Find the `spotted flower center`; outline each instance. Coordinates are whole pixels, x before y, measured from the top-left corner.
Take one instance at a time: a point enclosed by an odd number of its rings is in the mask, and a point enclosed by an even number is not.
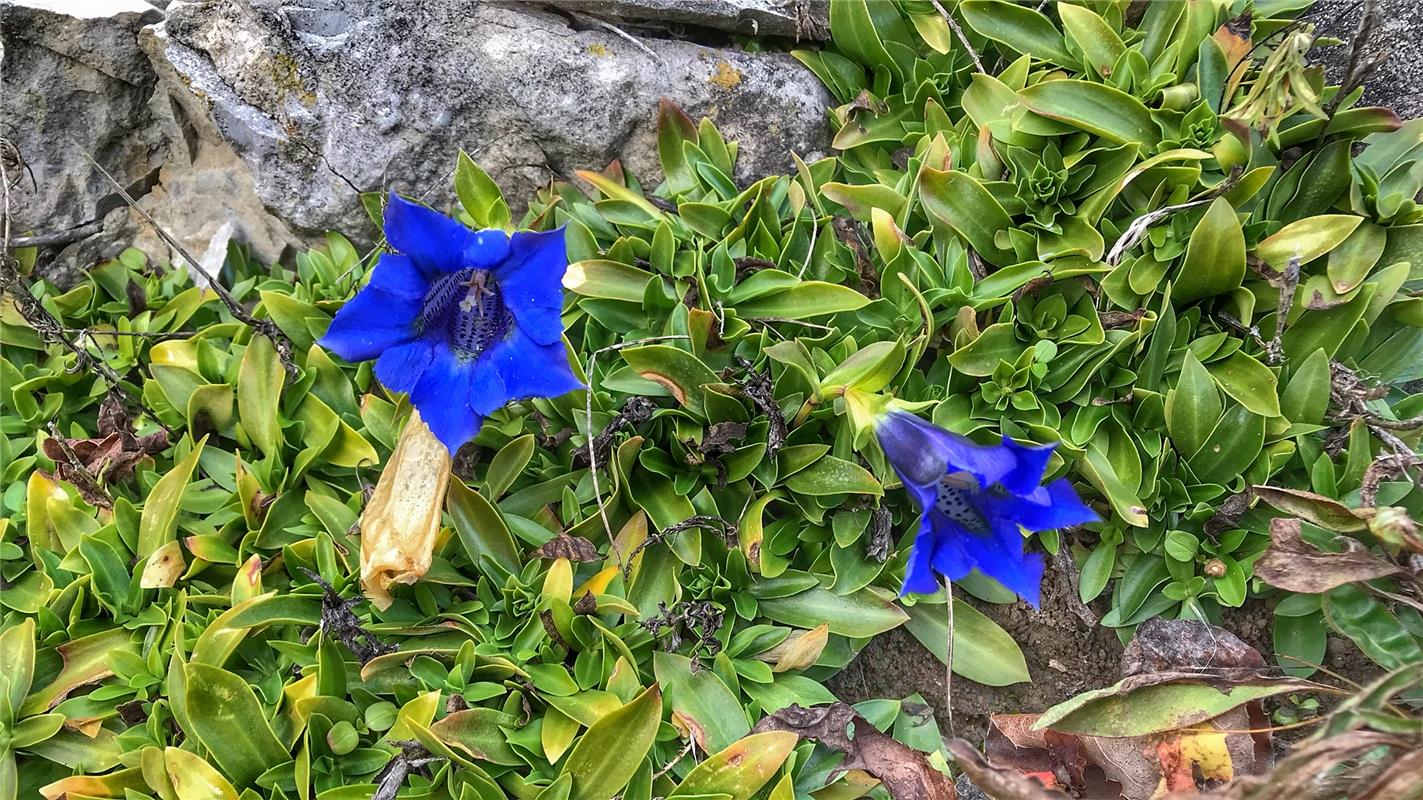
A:
[[[953,476],[945,476],[936,487],[935,510],[970,532],[980,534],[990,533],[990,528],[987,518],[973,501],[974,490],[963,487],[953,480]]]
[[[418,323],[422,333],[442,333],[450,349],[464,361],[472,361],[507,333],[512,320],[493,275],[488,270],[466,269],[441,276],[432,284],[423,301]]]

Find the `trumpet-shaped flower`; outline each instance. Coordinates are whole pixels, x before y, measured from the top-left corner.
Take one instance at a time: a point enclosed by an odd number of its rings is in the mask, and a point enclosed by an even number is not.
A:
[[[902,411],[890,411],[877,420],[876,436],[889,461],[922,512],[920,528],[913,545],[902,593],[932,593],[938,590],[937,573],[952,581],[965,577],[974,567],[1037,606],[1044,566],[1041,554],[1026,553],[1020,527],[1036,533],[1097,520],[1098,516],[1082,502],[1065,478],[1042,485],[1042,477],[1054,445],[1024,447],[1005,436],[999,445],[981,446]]]
[[[562,339],[562,277],[568,265],[563,231],[506,233],[501,230],[471,230],[453,219],[392,194],[386,209],[385,239],[399,252],[381,256],[368,285],[338,311],[321,344],[349,361],[376,359],[375,376],[390,390],[407,392],[427,426],[452,453],[477,434],[484,417],[513,401],[535,397],[554,397],[583,387],[570,369]]]

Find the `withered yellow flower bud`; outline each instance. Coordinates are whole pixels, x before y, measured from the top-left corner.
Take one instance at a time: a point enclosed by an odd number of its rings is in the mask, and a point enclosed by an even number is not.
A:
[[[441,525],[442,512],[452,464],[448,451],[414,411],[383,471],[373,494],[360,519],[361,545],[361,580],[364,591],[378,609],[385,609],[393,602],[388,588],[394,583],[412,584],[429,570],[433,550]]]

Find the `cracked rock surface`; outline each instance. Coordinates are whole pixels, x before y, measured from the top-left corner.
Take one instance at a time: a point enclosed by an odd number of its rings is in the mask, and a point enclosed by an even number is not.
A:
[[[173,256],[80,152],[90,153],[193,253],[203,253],[215,233],[228,228],[263,261],[275,261],[290,246],[330,228],[364,244],[379,237],[360,204],[360,193],[396,190],[444,207],[457,150],[464,149],[495,177],[516,209],[547,181],[619,160],[650,189],[660,180],[654,133],[657,100],[668,96],[695,119],[709,116],[739,148],[736,182],[790,170],[792,151],[810,160],[828,150],[827,94],[808,70],[773,47],[740,49],[747,36],[776,37],[776,45],[814,46],[828,38],[828,0],[548,0],[542,3],[460,0],[0,0],[0,135],[14,142],[28,167],[10,193],[16,234],[74,235],[41,254],[42,270],[59,281],[133,243],[165,262]],[[1423,4],[1414,0],[1379,0],[1383,22],[1370,49],[1390,56],[1367,84],[1366,102],[1395,106],[1405,118],[1419,115],[1423,61],[1417,34]],[[1311,18],[1327,33],[1349,39],[1359,16],[1355,0],[1321,0]],[[1348,46],[1322,49],[1318,55],[1337,79]]]
[[[163,87],[183,100],[201,135],[226,140],[252,169],[259,198],[274,213],[302,231],[370,229],[357,193],[395,190],[439,204],[447,200],[456,150],[465,149],[501,184],[512,203],[529,196],[552,177],[603,166],[616,157],[644,181],[656,182],[655,111],[659,97],[669,97],[695,118],[709,115],[741,147],[736,179],[743,182],[791,167],[790,152],[811,155],[826,148],[825,108],[830,100],[814,76],[787,55],[705,47],[686,41],[640,38],[648,53],[608,29],[575,30],[569,18],[526,6],[390,0],[330,0],[306,3],[219,1],[171,3],[164,23],[144,32],[144,43],[164,77]]]

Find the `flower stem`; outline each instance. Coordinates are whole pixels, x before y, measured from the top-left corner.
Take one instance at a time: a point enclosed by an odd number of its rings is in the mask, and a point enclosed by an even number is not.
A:
[[[954,613],[952,591],[952,583],[946,576],[944,580],[946,600],[946,619],[947,623],[946,634],[945,683],[945,698],[946,724],[951,738],[955,736],[952,701],[952,666],[954,646]]]

